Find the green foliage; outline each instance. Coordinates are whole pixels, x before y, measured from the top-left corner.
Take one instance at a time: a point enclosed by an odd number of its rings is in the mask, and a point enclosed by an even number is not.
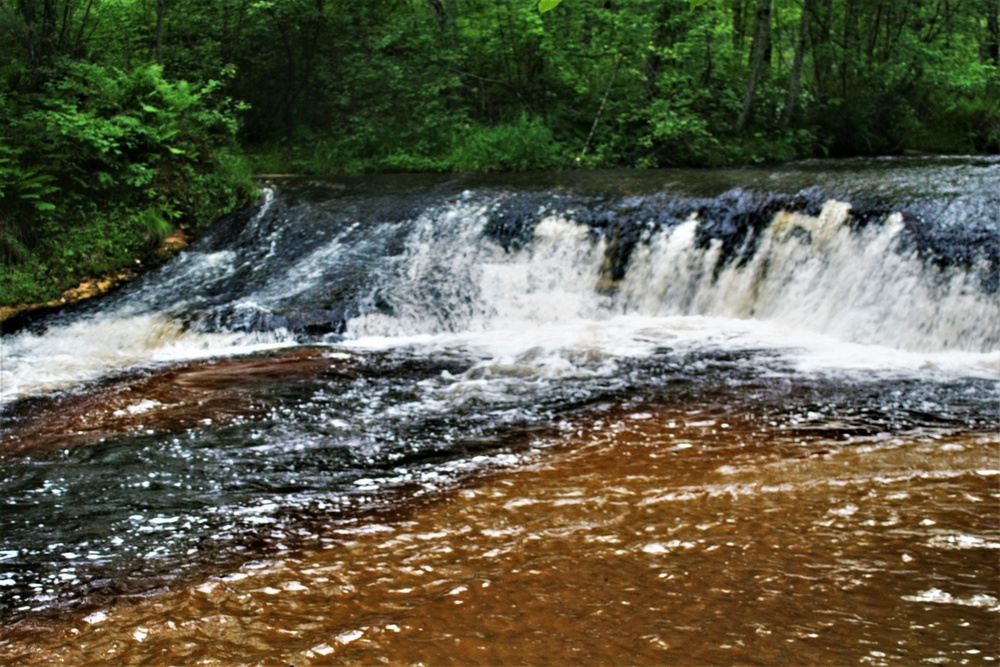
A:
[[[20,159],[21,152],[10,146],[0,144],[0,202],[9,210],[29,208],[39,213],[54,211],[57,205],[52,201],[61,190],[53,184],[57,179],[51,174],[43,172],[39,167],[22,167]]]
[[[913,150],[1000,151],[1000,17],[994,0],[804,0],[763,3],[758,0],[630,0],[626,2],[574,2],[555,12],[562,0],[384,0],[336,4],[329,0],[172,0],[168,2],[91,0],[0,3],[0,207],[0,303],[49,292],[82,275],[136,262],[176,223],[195,228],[253,195],[246,153],[257,171],[320,174],[383,171],[507,170],[748,164],[820,155],[878,154]],[[761,59],[753,58],[757,33],[770,35]]]
[[[554,140],[552,131],[539,119],[523,114],[512,122],[495,125],[467,125],[454,129],[453,144],[446,152],[411,153],[401,149],[387,155],[374,155],[367,160],[351,157],[350,146],[339,145],[328,138],[306,145],[270,145],[251,152],[250,159],[257,173],[317,175],[336,173],[450,171],[522,171],[554,168],[567,162],[563,147]]]
[[[214,80],[198,86],[164,79],[159,66],[146,65],[129,72],[85,61],[67,60],[54,63],[41,90],[9,95],[0,113],[0,242],[5,271],[0,280],[0,304],[30,298],[46,298],[81,277],[111,270],[145,258],[178,223],[194,228],[248,200],[254,193],[247,171],[234,156],[237,106],[221,95],[221,84]],[[35,273],[35,292],[31,292],[25,273]]]
[[[571,167],[709,165],[770,161],[810,155],[891,152],[905,149],[984,150],[997,121],[986,82],[990,76],[983,54],[991,48],[981,13],[988,3],[904,0],[812,0],[771,4],[770,44],[744,129],[735,130],[750,76],[757,0],[689,1],[631,0],[627,3],[572,3],[557,12],[558,0],[434,0],[405,3],[387,0],[335,5],[327,0],[216,1],[210,4],[176,0],[168,17],[164,67],[205,77],[229,64],[236,70],[227,92],[250,103],[242,139],[266,171],[324,173],[381,170],[512,169],[516,165]],[[522,116],[549,129],[553,148],[543,150],[544,158],[516,159],[496,149],[492,139],[519,125]],[[788,96],[794,78],[799,92]]]
[[[551,130],[539,119],[523,114],[513,122],[490,126],[466,127],[459,135],[449,163],[452,169],[463,171],[521,171],[551,168],[559,163],[561,148],[554,140]]]

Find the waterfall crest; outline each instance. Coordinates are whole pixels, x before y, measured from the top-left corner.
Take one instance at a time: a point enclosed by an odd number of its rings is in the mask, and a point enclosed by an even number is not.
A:
[[[740,337],[758,323],[785,339],[815,337],[811,345],[853,344],[902,353],[987,355],[986,365],[995,370],[1000,344],[1000,160],[972,161],[966,166],[918,164],[880,181],[863,172],[861,182],[824,184],[822,174],[805,170],[791,188],[781,173],[715,175],[699,172],[651,183],[654,176],[609,174],[596,184],[567,176],[536,184],[437,180],[427,184],[399,179],[270,183],[257,210],[220,221],[180,257],[117,293],[45,319],[18,333],[4,335],[3,401],[87,382],[125,368],[187,359],[240,354],[282,345],[339,343],[366,339],[504,332],[494,338],[543,327],[570,329],[603,326],[617,318],[670,319],[672,330],[711,332],[703,318],[725,319]],[[753,186],[731,187],[736,175]]]

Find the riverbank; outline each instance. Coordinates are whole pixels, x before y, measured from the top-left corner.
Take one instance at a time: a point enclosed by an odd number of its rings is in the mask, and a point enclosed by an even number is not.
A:
[[[95,297],[103,295],[142,275],[144,270],[157,265],[170,259],[190,245],[191,238],[184,226],[179,226],[172,233],[165,237],[158,250],[145,262],[137,261],[138,268],[127,268],[84,280],[74,287],[66,290],[57,298],[43,302],[27,303],[11,306],[0,306],[0,321],[3,333],[19,327],[13,323],[23,318],[31,318],[33,315],[51,311]]]

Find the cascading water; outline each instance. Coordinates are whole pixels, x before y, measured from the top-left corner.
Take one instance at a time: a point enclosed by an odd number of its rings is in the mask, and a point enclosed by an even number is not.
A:
[[[802,164],[774,171],[610,173],[492,179],[394,178],[267,182],[256,210],[221,221],[176,260],[110,296],[10,328],[3,336],[1,484],[8,502],[0,509],[0,618],[15,620],[188,582],[250,560],[330,546],[329,526],[375,524],[419,498],[435,497],[498,470],[522,470],[584,427],[620,415],[693,425],[745,421],[746,443],[785,442],[761,453],[873,445],[895,438],[967,437],[996,431],[1000,364],[1000,160],[966,159]],[[680,442],[664,452],[696,451],[701,445]]]
[[[788,195],[734,189],[712,198],[657,191],[646,195],[581,194],[559,190],[526,192],[493,187],[437,196],[339,193],[318,185],[267,187],[261,208],[245,223],[237,217],[213,230],[199,248],[94,311],[47,323],[45,337],[26,333],[7,341],[4,400],[85,380],[138,363],[250,351],[260,346],[385,336],[471,332],[620,317],[701,316],[767,324],[788,342],[790,331],[826,335],[832,340],[916,352],[995,352],[1000,346],[996,198],[989,190],[994,163],[987,161],[964,175],[972,190],[963,201],[948,191],[932,202],[908,203],[906,213],[883,207],[859,208],[811,188]]]

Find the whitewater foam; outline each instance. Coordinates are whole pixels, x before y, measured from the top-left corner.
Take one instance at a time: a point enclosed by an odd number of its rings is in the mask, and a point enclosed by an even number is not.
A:
[[[52,326],[43,333],[24,332],[3,338],[4,367],[2,399],[4,403],[26,396],[60,390],[98,379],[110,373],[139,365],[152,364],[243,354],[290,345],[291,341],[285,332],[253,333],[202,333],[187,329],[175,320],[160,314],[129,315],[112,313],[100,315],[63,325]]]

